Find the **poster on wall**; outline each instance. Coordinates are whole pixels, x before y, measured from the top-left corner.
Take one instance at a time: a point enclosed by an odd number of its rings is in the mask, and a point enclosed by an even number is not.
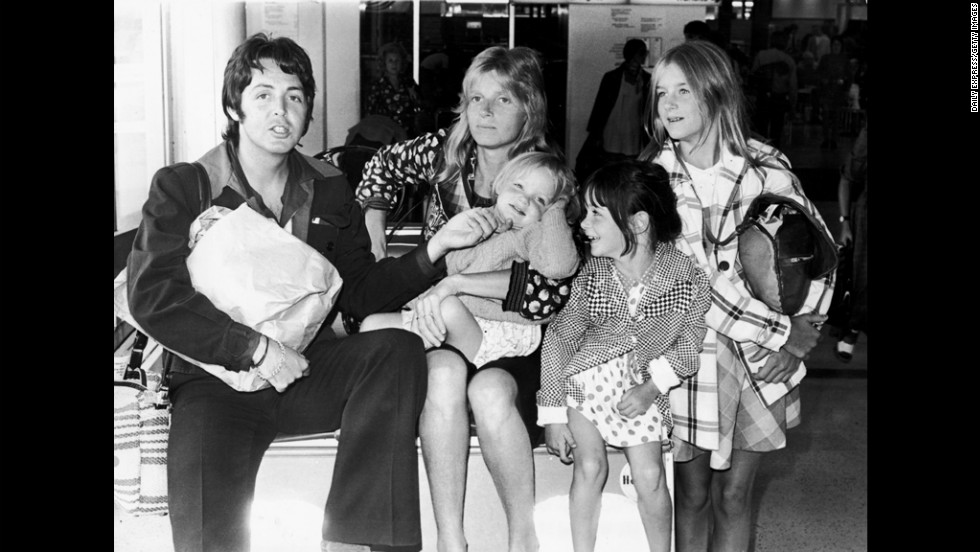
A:
[[[670,3],[654,5],[644,4],[593,5],[569,4],[569,34],[567,87],[568,93],[566,137],[566,152],[568,160],[575,160],[587,134],[586,129],[593,104],[603,75],[623,63],[623,47],[628,40],[636,38],[647,43],[648,54],[643,66],[648,73],[666,50],[684,40],[683,27],[688,21],[705,19],[706,9],[705,4]]]
[[[299,30],[298,7],[296,3],[288,2],[264,2],[261,6],[261,25],[271,37],[280,36],[290,38],[294,40],[299,40]]]

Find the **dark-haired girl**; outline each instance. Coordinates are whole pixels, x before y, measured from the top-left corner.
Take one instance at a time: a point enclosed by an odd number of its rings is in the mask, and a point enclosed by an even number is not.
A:
[[[602,492],[608,470],[606,444],[623,448],[633,475],[641,517],[651,552],[671,549],[672,509],[662,458],[662,441],[666,441],[672,425],[667,393],[698,371],[700,347],[706,333],[705,314],[710,305],[710,285],[704,272],[672,245],[682,228],[668,174],[662,167],[636,160],[610,164],[596,171],[583,186],[582,195],[587,212],[581,226],[591,257],[573,283],[569,301],[547,330],[542,351],[542,382],[538,397],[539,424],[544,426],[548,451],[574,466],[570,497],[572,537],[575,552],[594,550]]]

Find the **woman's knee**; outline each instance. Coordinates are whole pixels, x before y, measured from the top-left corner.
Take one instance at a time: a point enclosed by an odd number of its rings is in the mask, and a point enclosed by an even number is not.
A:
[[[427,398],[429,402],[437,402],[443,404],[456,403],[465,405],[466,397],[467,366],[460,356],[451,352],[442,350],[434,350],[427,353],[428,375],[428,385]]]
[[[518,389],[515,381],[511,375],[502,370],[491,368],[479,371],[470,382],[467,389],[467,395],[475,415],[482,416],[502,415],[516,409]]]

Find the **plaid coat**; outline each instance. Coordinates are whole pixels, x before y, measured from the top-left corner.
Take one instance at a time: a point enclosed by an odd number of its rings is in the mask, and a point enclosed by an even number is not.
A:
[[[771,352],[779,350],[786,342],[790,329],[790,317],[775,311],[751,295],[745,283],[736,239],[724,246],[715,246],[707,236],[706,230],[722,241],[735,231],[753,200],[764,192],[790,197],[798,202],[820,222],[825,232],[829,233],[818,211],[806,197],[785,156],[775,149],[754,140],[749,141],[750,149],[760,160],[786,169],[752,168],[745,159],[726,151],[722,152],[721,167],[713,187],[706,190],[710,197],[699,197],[687,169],[676,154],[672,142],[668,140],[655,162],[663,166],[670,175],[672,187],[676,194],[683,227],[677,247],[707,273],[711,284],[712,304],[706,315],[707,331],[701,355],[701,368],[695,377],[681,383],[682,393],[671,393],[671,406],[675,424],[674,435],[701,448],[714,451],[711,462],[713,468],[721,469],[729,464],[731,441],[720,436],[718,401],[718,370],[747,370],[749,375],[756,373],[766,362]],[[833,292],[833,273],[825,278],[813,281],[801,312],[827,312]],[[805,368],[803,363],[787,384],[769,384],[745,378],[746,383],[767,405],[786,394],[803,379]]]
[[[542,352],[541,388],[537,395],[540,425],[551,423],[567,423],[566,395],[584,401],[582,390],[576,387],[570,377],[621,356],[629,354],[636,381],[644,382],[652,378],[661,391],[676,387],[682,379],[690,377],[699,370],[699,350],[705,334],[704,315],[710,304],[709,284],[704,272],[671,244],[660,242],[655,253],[654,269],[647,272],[643,280],[647,287],[634,316],[630,316],[626,292],[616,276],[609,258],[590,258],[573,282],[570,300],[546,330]],[[670,420],[667,398],[662,394],[658,399],[658,407],[665,420]]]

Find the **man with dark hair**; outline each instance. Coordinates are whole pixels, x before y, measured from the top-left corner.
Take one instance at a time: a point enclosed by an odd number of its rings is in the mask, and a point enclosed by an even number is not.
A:
[[[383,550],[414,551],[421,550],[416,427],[425,396],[427,371],[422,340],[404,330],[387,330],[339,338],[326,326],[304,351],[295,350],[233,319],[192,286],[186,264],[190,226],[207,203],[233,210],[244,203],[315,249],[334,265],[344,282],[335,305],[359,318],[371,313],[396,309],[445,275],[443,256],[448,250],[470,245],[491,234],[498,222],[477,209],[453,219],[429,241],[403,257],[374,261],[363,216],[341,171],[295,150],[308,128],[316,89],[310,59],[302,48],[290,39],[256,34],[235,49],[225,69],[222,102],[228,121],[223,142],[198,160],[200,170],[185,162],[163,168],[155,174],[128,264],[129,303],[133,317],[146,332],[169,349],[196,360],[235,371],[253,371],[272,386],[254,392],[239,392],[205,370],[167,351],[163,361],[171,376],[172,417],[168,453],[169,508],[175,551],[249,551],[250,543],[249,517],[260,460],[277,434],[308,434],[342,430],[322,529],[325,550]]]
[[[642,40],[634,38],[627,41],[623,48],[623,62],[617,68],[605,73],[601,81],[587,126],[588,135],[583,150],[576,163],[576,175],[581,182],[594,170],[612,161],[636,158],[650,140],[643,124],[643,113],[649,101],[651,74],[643,69],[648,51],[647,44]]]
[[[701,20],[693,20],[684,25],[683,32],[686,41],[699,40],[711,40],[711,32],[710,28],[706,22]]]

